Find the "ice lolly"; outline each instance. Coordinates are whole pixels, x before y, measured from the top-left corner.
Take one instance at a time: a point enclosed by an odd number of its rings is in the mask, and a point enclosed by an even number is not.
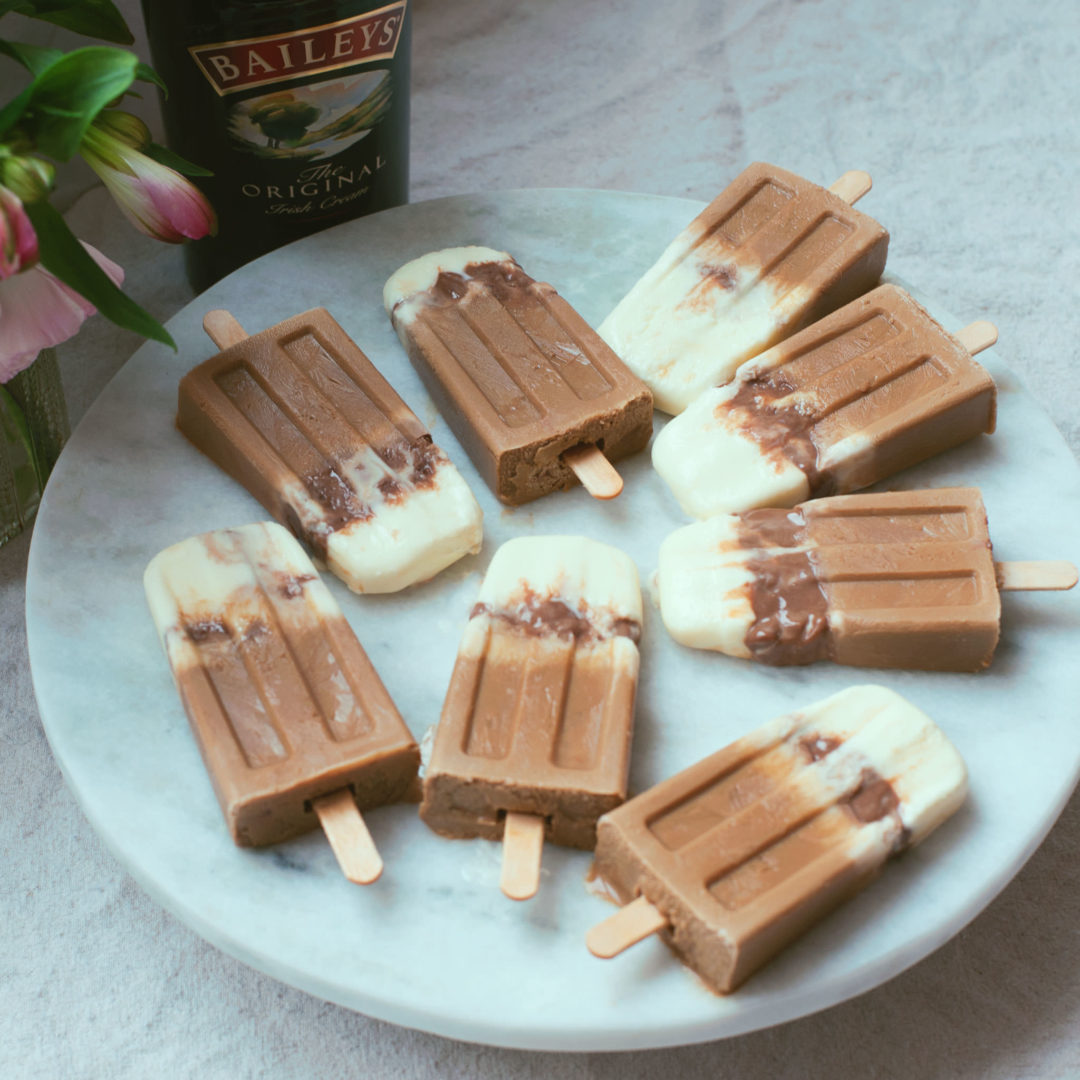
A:
[[[586,943],[595,956],[610,957],[658,930],[678,956],[717,992],[729,993],[789,942],[871,880],[888,858],[921,841],[957,809],[966,795],[966,769],[957,751],[928,717],[896,693],[879,686],[857,686],[767,724],[600,818],[594,870],[626,906],[590,931]]]
[[[194,536],[162,551],[148,565],[144,580],[148,603],[186,711],[234,841],[243,847],[272,844],[322,825],[348,878],[363,884],[375,879],[383,866],[358,811],[414,797],[420,753],[390,697],[333,598],[298,542],[279,524],[266,522]]]
[[[653,464],[688,514],[701,518],[765,506],[792,506],[810,497],[845,493],[863,488],[982,433],[995,430],[996,394],[993,378],[971,356],[997,340],[991,323],[975,322],[953,337],[902,289],[885,284],[742,366],[730,384],[707,391],[660,432],[653,446]]]
[[[203,322],[222,352],[189,372],[180,383],[177,425],[184,434],[311,548],[354,592],[391,593],[428,579],[466,554],[478,551],[482,542],[482,512],[466,483],[414,414],[326,310],[315,308],[249,338],[229,312],[211,311]]]
[[[679,529],[661,544],[657,585],[663,621],[673,638],[683,644],[775,665],[807,664],[823,659],[854,666],[974,672],[990,665],[998,640],[1001,609],[998,589],[1071,588],[1076,582],[1076,567],[1062,562],[994,563],[985,510],[978,488],[958,488],[838,496],[811,501],[790,510],[771,508],[720,516]]]
[[[877,285],[885,265],[889,236],[884,228],[851,205],[870,189],[870,177],[862,171],[848,172],[828,190],[775,166],[755,162],[745,170],[684,229],[600,325],[600,335],[653,392],[657,409],[679,414],[704,390],[727,382],[740,364]]]
[[[397,333],[448,422],[499,499],[514,506],[571,485],[577,477],[592,495],[604,499],[619,493],[623,481],[608,464],[645,447],[652,433],[652,395],[551,285],[534,281],[508,254],[481,246],[436,251],[405,264],[385,283],[384,302]]]
[[[435,831],[448,836],[504,839],[503,891],[515,899],[528,898],[537,888],[541,839],[587,850],[594,846],[596,819],[625,798],[639,658],[638,650],[642,613],[637,568],[623,551],[583,537],[539,536],[511,539],[499,548],[488,569],[461,643],[425,775],[421,816]]]

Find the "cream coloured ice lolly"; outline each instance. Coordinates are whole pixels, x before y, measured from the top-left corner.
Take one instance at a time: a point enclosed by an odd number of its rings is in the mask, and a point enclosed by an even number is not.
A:
[[[828,190],[775,166],[759,163],[751,164],[684,229],[600,325],[600,335],[653,392],[657,409],[679,414],[704,390],[727,382],[740,364],[875,286],[885,266],[889,238],[885,228],[850,205],[869,190],[870,178],[863,172],[846,173]]]
[[[504,839],[504,892],[521,899],[536,891],[540,840],[586,849],[594,846],[596,819],[625,798],[639,658],[638,647],[642,615],[640,590],[635,565],[622,551],[584,537],[538,536],[512,539],[500,547],[490,565],[464,633],[424,778],[421,817],[437,832],[448,836]],[[530,849],[527,857],[516,859],[517,836]]]
[[[814,496],[840,494],[863,488],[982,433],[995,430],[996,394],[993,379],[971,356],[996,341],[996,330],[987,322],[974,323],[953,337],[902,289],[885,284],[742,366],[730,384],[707,391],[662,430],[653,444],[653,464],[687,513],[700,518],[766,506],[792,506]]]
[[[203,323],[223,352],[190,371],[180,383],[177,425],[186,436],[325,560],[330,569],[355,592],[390,593],[430,578],[466,554],[478,551],[482,542],[482,512],[464,480],[405,403],[326,310],[316,308],[249,337],[228,312],[210,312]]]
[[[595,955],[608,957],[658,931],[677,955],[717,992],[729,993],[799,934],[869,882],[889,858],[924,839],[962,804],[967,788],[965,765],[953,745],[926,715],[894,692],[879,686],[857,686],[767,724],[603,816],[599,823],[594,871],[615,891],[624,908],[590,931],[586,944]]]
[[[269,845],[323,825],[346,874],[358,883],[374,880],[382,865],[358,812],[413,796],[419,761],[419,750],[359,642],[298,542],[280,525],[267,521],[195,536],[162,551],[148,564],[144,580],[148,603],[175,681],[234,841],[241,846]]]
[[[644,448],[652,433],[652,395],[552,286],[532,279],[508,254],[481,246],[436,251],[407,263],[391,276],[384,287],[384,303],[399,337],[451,427],[499,499],[514,506],[581,481],[593,496],[606,499],[621,491],[621,479],[608,464]]]
[[[957,488],[849,495],[813,500],[792,510],[769,508],[712,518],[674,531],[661,546],[656,580],[662,616],[670,635],[682,644],[775,665],[806,664],[823,659],[854,666],[974,672],[990,665],[998,640],[1001,611],[999,588],[1071,588],[1076,582],[1076,569],[1067,563],[994,563],[985,510],[978,488]],[[1024,567],[1023,583],[1017,577],[1016,568]]]

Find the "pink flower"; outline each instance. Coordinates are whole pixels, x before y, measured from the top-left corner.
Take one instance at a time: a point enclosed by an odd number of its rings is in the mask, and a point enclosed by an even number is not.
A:
[[[5,187],[0,186],[0,282],[33,265],[38,260],[38,246],[36,234],[19,197]]]
[[[59,344],[74,335],[88,316],[94,314],[96,308],[38,264],[0,281],[0,383],[4,383],[29,365],[43,348]],[[90,245],[83,243],[85,248],[116,285],[120,285],[124,275],[120,267]]]
[[[198,239],[216,232],[216,217],[209,203],[199,190],[180,174],[140,152],[140,146],[146,146],[150,137],[142,138],[145,126],[130,113],[106,113],[88,129],[80,148],[83,157],[101,178],[125,215],[141,231],[154,238],[175,243],[188,239]]]

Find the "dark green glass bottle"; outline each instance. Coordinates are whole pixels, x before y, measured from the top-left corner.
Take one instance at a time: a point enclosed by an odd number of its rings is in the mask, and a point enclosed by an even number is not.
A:
[[[211,178],[192,178],[210,200],[219,218],[218,235],[186,244],[188,277],[199,291],[255,257],[314,231],[408,201],[410,16],[408,0],[378,3],[343,0],[142,0],[154,65],[170,90],[162,102],[168,145],[182,156],[214,172]]]

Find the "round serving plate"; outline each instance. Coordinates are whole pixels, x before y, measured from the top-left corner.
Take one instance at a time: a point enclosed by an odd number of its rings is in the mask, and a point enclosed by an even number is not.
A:
[[[462,631],[485,567],[501,541],[523,534],[573,533],[617,544],[634,558],[647,589],[661,539],[686,520],[644,453],[621,464],[626,491],[611,503],[598,503],[576,488],[511,511],[497,503],[435,410],[389,325],[380,300],[384,280],[403,262],[435,248],[476,243],[510,251],[533,277],[550,281],[595,326],[701,205],[687,200],[601,191],[535,190],[464,196],[411,205],[341,225],[260,258],[204,293],[168,323],[180,351],[149,343],[138,350],[93,405],[61,456],[39,512],[27,573],[27,623],[33,676],[43,722],[60,767],[92,824],[132,875],[166,907],[217,947],[285,982],[368,1015],[452,1037],[514,1047],[589,1050],[665,1046],[734,1035],[811,1013],[874,987],[935,950],[982,910],[1020,868],[1055,821],[1080,772],[1073,659],[1080,651],[1080,612],[1073,596],[1014,594],[1004,596],[1003,637],[992,668],[978,675],[855,670],[823,664],[803,669],[772,669],[676,646],[647,599],[630,790],[639,792],[768,719],[857,683],[880,682],[906,696],[938,721],[968,762],[972,794],[960,812],[922,845],[892,863],[869,888],[807,934],[730,997],[716,997],[654,939],[606,963],[586,952],[584,933],[613,909],[585,886],[590,855],[547,846],[540,891],[533,901],[513,904],[498,891],[499,847],[489,842],[443,840],[424,827],[412,805],[389,806],[366,815],[387,869],[376,885],[360,888],[345,881],[321,832],[259,852],[232,846],[144,603],[142,573],[154,553],[192,534],[266,518],[260,505],[189,444],[173,427],[179,377],[214,351],[200,326],[206,310],[228,307],[251,333],[313,306],[326,306],[427,424],[468,480],[485,510],[485,547],[426,584],[393,596],[357,597],[327,574],[329,585],[418,739],[436,721]],[[1000,386],[998,431],[893,478],[889,488],[977,484],[983,491],[998,559],[1080,558],[1080,469],[1051,421],[1003,362],[1008,343],[980,356]],[[929,298],[919,297],[952,330],[960,325]]]

